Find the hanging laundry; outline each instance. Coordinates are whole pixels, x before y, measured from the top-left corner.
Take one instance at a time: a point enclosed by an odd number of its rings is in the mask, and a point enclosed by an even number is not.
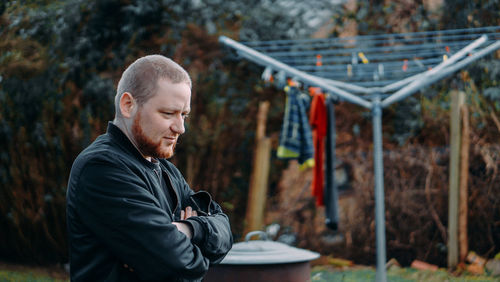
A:
[[[285,91],[287,95],[286,99],[284,119],[280,136],[279,146],[277,152],[278,158],[287,159],[298,159],[301,169],[314,166],[312,136],[311,129],[308,122],[306,101],[301,97],[299,89],[296,87],[286,86]]]
[[[324,195],[324,183],[323,160],[326,132],[327,134],[327,117],[325,99],[325,95],[314,88],[310,88],[311,93],[313,96],[311,103],[310,113],[310,117],[309,121],[311,125],[312,131],[314,151],[314,160],[315,164],[313,172],[312,189],[312,193],[316,198],[316,204],[323,207],[324,203],[323,197]]]
[[[335,119],[334,106],[336,99],[333,95],[328,95],[326,99],[327,119],[327,131],[325,149],[326,156],[325,179],[324,199],[325,209],[325,225],[332,230],[336,231],[338,230],[339,220],[338,193],[338,188],[335,181],[335,170],[336,158],[335,154],[336,140],[336,132]]]

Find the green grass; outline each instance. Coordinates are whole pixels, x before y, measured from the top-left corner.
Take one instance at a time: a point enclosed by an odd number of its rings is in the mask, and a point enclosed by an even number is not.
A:
[[[434,282],[445,281],[455,282],[470,281],[482,281],[487,282],[496,281],[500,281],[500,277],[481,276],[466,274],[457,277],[450,274],[445,269],[440,269],[436,271],[423,271],[410,268],[392,268],[387,273],[387,280],[390,282],[401,282],[424,281]],[[376,271],[374,268],[366,267],[342,270],[321,266],[317,266],[312,269],[311,278],[311,282],[328,282],[341,281],[346,282],[369,281],[375,281]],[[66,276],[59,273],[56,275],[52,275],[48,272],[40,268],[31,268],[27,267],[12,269],[7,269],[4,265],[0,267],[0,282],[24,282],[39,281],[44,282],[69,281],[69,278],[60,278]]]
[[[11,264],[0,262],[0,282],[1,282],[36,281],[48,282],[57,281],[69,281],[69,276],[61,267],[55,266],[44,267],[36,266],[30,266],[14,264]]]
[[[33,272],[29,272],[25,273],[26,272],[16,271],[0,270],[0,282],[8,282],[27,281],[25,282],[32,281],[48,282],[59,281],[70,281],[68,280],[63,280],[50,277],[45,274],[41,274]]]
[[[473,281],[483,281],[487,282],[496,281],[500,281],[500,277],[481,276],[466,274],[457,277],[452,275],[442,268],[436,271],[424,271],[411,268],[392,268],[387,273],[387,280],[391,282],[407,282],[420,281],[433,282],[448,281],[452,282]],[[336,270],[319,266],[312,269],[311,280],[313,282],[322,282],[341,281],[345,282],[366,281],[375,281],[376,270],[372,268],[368,268],[344,270]]]

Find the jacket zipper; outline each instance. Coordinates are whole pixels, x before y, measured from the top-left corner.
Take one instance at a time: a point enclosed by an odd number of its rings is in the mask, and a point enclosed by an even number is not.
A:
[[[173,211],[172,212],[175,220],[175,213],[179,205],[180,201],[179,195],[178,194],[176,190],[177,189],[174,189],[172,180],[171,179],[169,174],[165,170],[165,174],[166,174],[170,185],[166,185],[168,186],[168,189],[172,189],[175,195],[176,199],[175,207]],[[163,170],[161,166],[162,165],[160,162],[160,169],[163,173]]]

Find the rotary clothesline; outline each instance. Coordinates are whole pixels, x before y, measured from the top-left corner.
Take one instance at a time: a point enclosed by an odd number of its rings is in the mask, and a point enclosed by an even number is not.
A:
[[[484,44],[488,45],[500,39],[500,27],[483,27],[476,28],[423,32],[396,34],[374,35],[340,38],[296,40],[284,40],[249,42],[242,43],[259,52],[301,71],[323,78],[347,82],[353,85],[368,87],[381,87],[395,82],[430,69],[460,50],[482,35],[487,36]]]
[[[240,56],[265,67],[264,76],[275,76],[279,78],[292,78],[306,86],[314,86],[341,99],[370,109],[372,113],[374,152],[376,242],[377,254],[377,281],[386,281],[386,250],[384,206],[383,164],[382,153],[382,109],[415,93],[424,87],[442,79],[500,48],[500,26],[491,27],[397,34],[352,37],[332,39],[284,40],[253,42],[242,44],[221,35],[219,42],[236,50]],[[341,69],[345,66],[344,76],[333,73]],[[397,69],[399,63],[402,69],[398,71],[392,69]],[[410,62],[415,62],[415,68]],[[273,57],[273,50],[277,50]]]
[[[481,36],[477,35],[479,38],[458,51],[450,55],[447,59],[427,70],[416,74],[410,74],[399,80],[381,86],[373,87],[366,87],[352,83],[320,77],[308,72],[302,71],[296,68],[230,39],[224,36],[220,37],[220,41],[226,45],[235,49],[240,56],[267,67],[270,73],[275,72],[281,73],[285,76],[293,77],[305,84],[320,87],[327,91],[337,95],[343,99],[367,108],[372,108],[372,103],[368,101],[375,98],[364,99],[358,96],[368,94],[390,94],[392,91],[395,97],[390,97],[391,104],[394,99],[410,95],[419,89],[440,79],[497,49],[498,49],[499,40],[492,41],[485,35]],[[390,101],[382,101],[384,107],[388,105]],[[478,47],[488,45],[487,47],[481,48]],[[499,31],[500,27],[496,27]]]

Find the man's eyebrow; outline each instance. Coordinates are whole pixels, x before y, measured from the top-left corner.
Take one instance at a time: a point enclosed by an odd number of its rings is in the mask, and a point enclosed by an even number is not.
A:
[[[167,111],[177,112],[188,113],[192,110],[190,109],[192,108],[182,109],[171,107],[165,106],[167,107],[160,107],[159,110],[160,112]]]
[[[162,106],[158,108],[160,109],[158,110],[163,111],[181,111],[181,109],[170,106]]]

